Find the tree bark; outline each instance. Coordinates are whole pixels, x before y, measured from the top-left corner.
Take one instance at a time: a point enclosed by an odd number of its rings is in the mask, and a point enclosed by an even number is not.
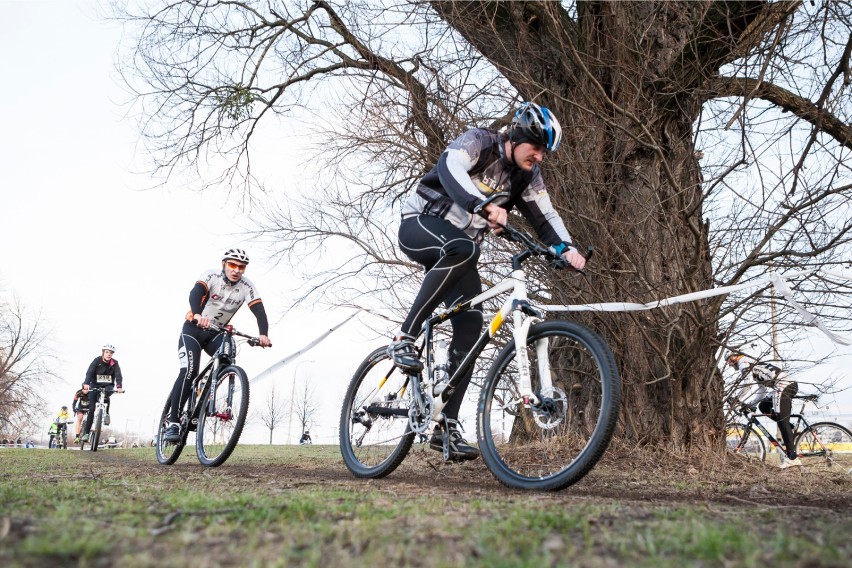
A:
[[[562,301],[648,301],[713,287],[707,225],[702,218],[702,180],[693,142],[693,124],[702,108],[701,88],[735,50],[741,49],[740,36],[754,29],[766,6],[763,2],[581,2],[576,21],[554,2],[437,2],[432,4],[442,17],[504,73],[524,99],[532,99],[551,108],[563,123],[563,146],[544,166],[550,194],[579,244],[595,246],[589,286],[575,278],[559,282]],[[647,312],[583,317],[614,347],[625,387],[620,434],[639,444],[664,441],[676,450],[718,441],[722,428],[721,402],[723,382],[715,364],[716,317],[721,301],[717,299]]]

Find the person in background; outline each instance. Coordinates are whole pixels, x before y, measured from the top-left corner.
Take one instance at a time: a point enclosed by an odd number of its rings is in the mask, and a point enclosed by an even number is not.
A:
[[[739,372],[745,377],[750,374],[755,382],[744,385],[737,397],[742,404],[740,411],[745,414],[758,410],[777,423],[786,451],[779,466],[783,469],[803,465],[795,450],[790,418],[792,407],[792,399],[798,391],[798,383],[789,379],[781,368],[769,363],[759,362],[740,353],[731,353],[726,359],[726,364]]]
[[[88,393],[81,387],[75,394],[72,404],[72,409],[76,416],[75,429],[75,438],[74,443],[78,444],[80,441],[81,432],[83,420],[89,410],[89,400]]]
[[[95,358],[88,368],[82,389],[88,397],[89,407],[93,408],[97,399],[97,392],[90,387],[96,387],[105,389],[105,398],[107,409],[103,422],[107,427],[110,423],[109,407],[110,397],[113,392],[123,393],[123,378],[118,360],[114,359],[115,347],[111,344],[105,344],[102,348],[101,356]],[[86,443],[89,439],[89,433],[95,415],[90,412],[87,417],[82,439]]]

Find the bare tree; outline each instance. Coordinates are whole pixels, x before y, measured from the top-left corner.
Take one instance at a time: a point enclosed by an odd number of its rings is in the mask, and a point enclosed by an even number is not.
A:
[[[315,389],[312,383],[305,379],[296,393],[296,397],[292,402],[292,407],[293,417],[296,419],[300,429],[300,436],[307,432],[314,426],[319,407]]]
[[[12,434],[17,433],[31,435],[39,429],[45,403],[38,390],[50,379],[56,377],[52,369],[53,356],[50,352],[48,343],[49,333],[39,315],[30,313],[15,297],[11,302],[0,301],[0,432]]]
[[[563,147],[543,165],[552,199],[579,242],[597,247],[588,280],[541,272],[541,284],[554,299],[566,303],[622,300],[640,302],[766,277],[767,271],[841,266],[849,255],[852,134],[850,84],[852,6],[847,2],[755,1],[399,2],[292,3],[185,1],[121,16],[136,32],[123,68],[140,105],[142,131],[161,171],[195,166],[210,154],[233,154],[223,179],[252,181],[249,142],[273,114],[305,124],[322,160],[312,198],[269,204],[259,232],[276,243],[282,259],[307,272],[303,299],[341,305],[374,305],[392,300],[403,310],[420,271],[395,249],[397,203],[454,137],[470,126],[499,127],[516,101],[530,98],[551,107],[564,125]],[[582,319],[605,336],[616,352],[626,392],[621,434],[638,443],[666,441],[673,450],[718,440],[722,431],[720,347],[737,347],[767,335],[768,297],[765,288],[647,312],[585,315]],[[790,283],[808,308],[838,329],[848,329],[849,287],[845,281],[814,273]],[[793,358],[798,316],[784,306],[777,315],[787,331],[779,340]],[[322,252],[337,248],[348,251],[344,262]],[[486,249],[484,258],[493,259],[499,244]],[[294,262],[309,254],[317,263]]]
[[[273,444],[273,435],[275,428],[280,426],[287,417],[287,402],[276,390],[273,385],[270,395],[266,400],[266,402],[259,412],[258,417],[259,419],[269,431],[269,444]]]

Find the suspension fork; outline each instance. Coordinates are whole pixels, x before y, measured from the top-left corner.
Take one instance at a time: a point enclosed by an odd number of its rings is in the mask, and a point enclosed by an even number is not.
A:
[[[542,320],[536,317],[526,315],[520,306],[516,306],[513,310],[513,336],[515,343],[515,359],[518,370],[520,395],[525,405],[539,406],[542,400],[532,391],[531,378],[529,359],[526,349],[530,326]],[[535,344],[537,363],[537,369],[541,384],[542,391],[546,391],[552,387],[552,381],[548,356],[549,344],[548,339],[539,339]]]

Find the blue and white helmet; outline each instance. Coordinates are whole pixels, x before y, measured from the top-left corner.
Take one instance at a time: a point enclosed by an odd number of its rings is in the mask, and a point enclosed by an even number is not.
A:
[[[517,110],[508,130],[509,140],[519,143],[527,142],[544,146],[548,151],[553,152],[558,148],[561,142],[562,134],[561,126],[551,111],[532,102],[524,102]]]
[[[110,343],[105,343],[102,347],[102,351],[110,351],[114,353],[116,350],[114,345]]]

